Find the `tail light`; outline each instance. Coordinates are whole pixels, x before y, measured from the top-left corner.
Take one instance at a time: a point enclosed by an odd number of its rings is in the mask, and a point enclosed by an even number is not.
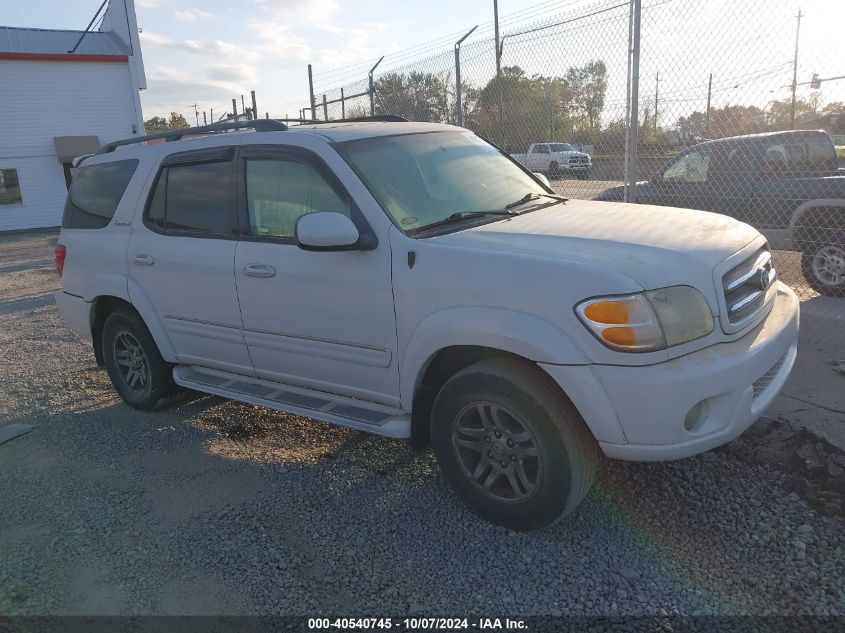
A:
[[[66,247],[62,244],[56,244],[54,251],[55,265],[56,271],[59,277],[62,277],[63,270],[66,254]]]

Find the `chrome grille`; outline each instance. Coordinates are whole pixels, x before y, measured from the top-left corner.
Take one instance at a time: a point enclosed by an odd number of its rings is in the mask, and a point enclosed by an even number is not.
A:
[[[785,361],[786,355],[783,355],[777,363],[773,366],[762,376],[753,383],[753,400],[755,400],[766,390],[780,370]]]
[[[768,246],[764,246],[724,275],[722,283],[728,320],[733,326],[751,320],[765,304],[767,292],[778,277],[773,265],[771,253]]]

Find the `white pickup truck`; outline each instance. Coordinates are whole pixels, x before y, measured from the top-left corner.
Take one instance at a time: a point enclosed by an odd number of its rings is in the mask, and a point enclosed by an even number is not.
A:
[[[572,145],[567,143],[534,143],[529,146],[528,154],[511,154],[512,158],[518,161],[531,171],[548,174],[552,178],[571,176],[581,179],[588,179],[591,167],[591,158],[589,154],[578,150]]]
[[[93,353],[128,406],[154,409],[182,387],[432,447],[447,481],[468,507],[489,520],[520,530],[548,526],[577,507],[593,483],[601,452],[612,458],[649,461],[683,458],[731,441],[761,415],[783,386],[796,357],[799,311],[796,295],[778,279],[765,238],[752,227],[725,216],[706,212],[560,198],[532,173],[470,131],[445,125],[390,120],[287,125],[270,119],[193,128],[112,143],[81,162],[70,189],[55,255],[62,286],[55,299],[67,326],[93,341]],[[143,144],[162,135],[175,142]]]

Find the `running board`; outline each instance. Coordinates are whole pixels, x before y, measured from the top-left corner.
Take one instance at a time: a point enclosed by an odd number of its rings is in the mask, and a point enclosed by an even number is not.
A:
[[[173,380],[183,387],[289,413],[303,416],[392,438],[410,438],[410,415],[398,409],[371,402],[240,375],[210,369],[181,365],[173,369]]]

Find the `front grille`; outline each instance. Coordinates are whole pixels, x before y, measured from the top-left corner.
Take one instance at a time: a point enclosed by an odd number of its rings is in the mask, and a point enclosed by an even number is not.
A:
[[[767,372],[753,383],[753,400],[756,400],[766,390],[780,370],[785,361],[786,355],[784,355]]]
[[[762,308],[766,301],[767,292],[778,277],[773,265],[771,253],[768,246],[764,246],[724,275],[722,284],[727,312],[727,318],[730,324],[737,325],[750,321]]]

